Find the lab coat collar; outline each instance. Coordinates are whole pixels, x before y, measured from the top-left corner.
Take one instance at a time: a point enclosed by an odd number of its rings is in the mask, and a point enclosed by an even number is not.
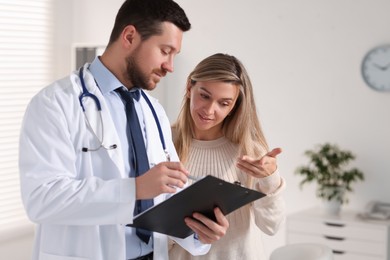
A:
[[[89,68],[88,68],[95,80],[103,96],[120,87],[124,85],[103,65],[103,64],[100,60],[99,56],[94,59],[94,61],[90,64]]]

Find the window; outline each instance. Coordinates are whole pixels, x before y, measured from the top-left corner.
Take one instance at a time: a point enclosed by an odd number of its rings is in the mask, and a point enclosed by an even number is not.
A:
[[[51,58],[53,53],[52,32],[52,0],[0,0],[0,120],[0,234],[5,236],[14,233],[18,230],[23,230],[28,225],[32,226],[28,220],[21,202],[19,183],[18,158],[18,145],[20,128],[25,109],[31,97],[50,81],[53,74]]]
[[[77,70],[87,62],[90,63],[93,61],[96,56],[98,56],[102,55],[106,47],[106,46],[102,45],[92,44],[73,44],[72,53],[72,70]]]

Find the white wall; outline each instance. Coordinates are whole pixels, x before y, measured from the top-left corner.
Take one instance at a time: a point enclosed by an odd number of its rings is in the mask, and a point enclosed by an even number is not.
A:
[[[34,229],[33,225],[24,225],[26,226],[20,227],[16,231],[14,228],[10,228],[7,230],[3,230],[0,234],[0,253],[1,259],[24,260],[31,259],[33,248],[33,243]]]
[[[0,247],[0,254],[2,257],[2,259],[22,260],[26,260],[31,259],[33,244],[33,236],[31,234],[19,237],[18,237],[14,239],[8,239],[1,242]]]
[[[182,52],[176,59],[175,73],[164,80],[153,94],[158,97],[166,108],[169,117],[173,121],[178,114],[186,76],[201,59],[216,52],[228,53],[236,56],[245,64],[252,78],[261,121],[270,145],[283,147],[284,152],[279,159],[279,168],[288,185],[285,195],[288,213],[319,204],[314,195],[314,187],[309,186],[299,189],[298,185],[300,178],[293,173],[296,167],[305,162],[303,151],[318,143],[327,141],[339,144],[343,148],[352,150],[358,156],[355,165],[366,173],[366,181],[355,186],[356,191],[350,198],[350,203],[345,207],[360,209],[370,200],[378,199],[390,202],[390,193],[385,186],[390,180],[390,93],[379,93],[368,88],[363,81],[360,72],[361,61],[366,52],[375,46],[390,43],[389,24],[390,1],[386,0],[315,0],[247,0],[243,1],[229,0],[211,0],[207,1],[177,0],[185,10],[193,26],[192,30],[185,33]],[[72,43],[84,42],[101,44],[108,41],[115,15],[122,0],[85,0],[57,1],[62,14],[56,16],[58,59],[56,76],[67,75],[70,65],[70,47]],[[284,243],[284,227],[276,237],[265,239],[268,251]]]
[[[258,108],[263,126],[271,146],[282,146],[285,152],[280,156],[280,168],[288,182],[286,194],[289,210],[293,211],[318,202],[310,198],[313,192],[305,189],[301,192],[297,186],[299,178],[293,175],[294,168],[303,162],[302,152],[317,143],[327,141],[335,142],[344,148],[351,149],[357,156],[356,165],[366,173],[366,181],[356,187],[356,191],[348,207],[361,208],[369,199],[381,199],[390,201],[390,194],[385,188],[385,184],[390,182],[390,93],[379,93],[368,88],[363,81],[360,72],[361,61],[366,52],[374,46],[386,43],[390,44],[390,35],[388,31],[390,1],[385,0],[365,1],[347,0],[343,1],[302,0],[288,1],[276,0],[270,1],[248,0],[241,2],[230,0],[212,0],[203,6],[197,1],[181,0],[181,4],[187,12],[193,24],[193,29],[188,32],[184,41],[182,54],[177,58],[176,72],[165,80],[165,106],[172,121],[176,117],[181,100],[177,97],[178,89],[183,90],[186,76],[200,59],[215,52],[225,52],[235,55],[243,61],[251,76],[255,90]]]

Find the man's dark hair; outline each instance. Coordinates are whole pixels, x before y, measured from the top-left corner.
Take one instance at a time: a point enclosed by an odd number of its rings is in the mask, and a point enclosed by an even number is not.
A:
[[[190,30],[191,25],[183,9],[175,2],[171,0],[126,0],[119,9],[109,41],[109,45],[118,38],[125,27],[129,25],[133,25],[141,35],[141,39],[145,40],[152,36],[162,33],[161,28],[161,22],[170,22],[174,24],[184,32]]]

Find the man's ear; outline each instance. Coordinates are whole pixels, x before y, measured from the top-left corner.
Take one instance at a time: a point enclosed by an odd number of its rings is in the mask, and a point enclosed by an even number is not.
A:
[[[121,36],[123,44],[127,47],[133,45],[137,34],[137,32],[136,28],[132,25],[127,25],[123,30]]]

